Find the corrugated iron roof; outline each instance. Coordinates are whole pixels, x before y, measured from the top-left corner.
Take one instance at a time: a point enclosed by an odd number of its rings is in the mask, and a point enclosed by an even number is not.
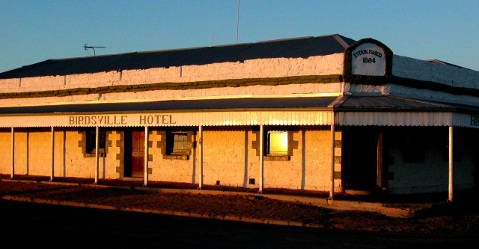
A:
[[[478,108],[441,103],[388,96],[342,96],[338,97],[320,97],[254,98],[237,98],[215,99],[187,100],[179,100],[139,102],[101,103],[71,104],[35,106],[13,107],[0,107],[0,114],[43,114],[52,113],[63,114],[106,113],[131,112],[150,112],[187,111],[196,112],[204,110],[234,111],[263,110],[280,111],[286,109],[330,109],[334,105],[334,111],[449,111],[460,110],[478,112]]]
[[[192,100],[178,100],[164,101],[142,102],[108,103],[74,104],[37,106],[13,107],[0,107],[0,114],[34,114],[57,113],[94,113],[103,112],[107,113],[126,112],[170,111],[187,110],[193,111],[206,110],[223,110],[228,109],[232,110],[243,109],[268,109],[272,108],[276,109],[297,108],[326,108],[337,97],[293,97],[289,98],[238,98],[216,99]]]
[[[208,47],[142,52],[64,59],[52,59],[5,72],[0,73],[0,79],[77,74],[101,72],[107,71],[141,69],[190,65],[201,65],[222,62],[233,62],[264,58],[306,58],[312,56],[325,55],[337,53],[343,53],[347,47],[356,41],[336,34],[334,35],[277,40],[261,42]]]
[[[434,63],[438,63],[439,64],[451,66],[459,68],[463,68],[463,67],[456,65],[446,62],[436,59],[429,59],[431,60],[426,60],[426,61]]]
[[[341,110],[349,110],[360,111],[365,109],[378,111],[383,110],[435,110],[442,109],[440,110],[451,109],[456,109],[459,107],[456,105],[427,101],[412,99],[408,99],[399,97],[391,96],[349,96],[340,104],[335,106],[336,109]]]

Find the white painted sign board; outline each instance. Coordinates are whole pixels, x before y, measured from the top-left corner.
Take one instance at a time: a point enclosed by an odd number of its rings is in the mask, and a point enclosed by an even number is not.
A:
[[[356,49],[352,51],[351,58],[351,73],[354,75],[381,76],[384,76],[386,73],[386,58],[384,50],[380,47],[372,43],[366,43],[359,45]]]

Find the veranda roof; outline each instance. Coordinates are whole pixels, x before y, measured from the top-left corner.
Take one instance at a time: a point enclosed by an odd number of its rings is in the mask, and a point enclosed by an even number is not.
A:
[[[341,126],[449,126],[454,125],[470,127],[476,127],[474,120],[479,110],[450,104],[386,96],[330,96],[328,97],[308,97],[234,98],[183,100],[104,103],[63,104],[34,106],[0,107],[0,127],[83,127],[106,126],[110,127],[149,126],[196,126],[200,125],[213,126],[261,125],[330,125],[334,123]]]

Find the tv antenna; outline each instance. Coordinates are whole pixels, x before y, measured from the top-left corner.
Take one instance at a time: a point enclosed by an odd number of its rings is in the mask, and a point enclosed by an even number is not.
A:
[[[238,0],[237,14],[237,18],[236,33],[236,43],[238,43],[239,27],[239,23],[240,7],[240,0]]]
[[[96,56],[96,52],[95,49],[98,48],[107,48],[103,46],[88,46],[88,44],[85,44],[84,47],[85,50],[92,49],[94,53],[94,56]]]

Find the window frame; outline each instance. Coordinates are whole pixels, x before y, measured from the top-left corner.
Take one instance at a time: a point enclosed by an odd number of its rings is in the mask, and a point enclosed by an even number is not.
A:
[[[188,154],[188,134],[187,132],[179,131],[175,131],[171,133],[172,141],[172,146],[170,151],[170,155],[184,155]],[[177,140],[181,135],[182,140]],[[178,145],[182,144],[181,145],[181,146]]]
[[[96,154],[96,130],[97,129],[94,128],[90,129],[85,129],[85,154],[88,156],[95,156]],[[100,130],[99,139],[100,137],[99,146],[99,156],[102,157],[106,156],[106,131],[102,130]]]
[[[290,152],[291,146],[290,131],[286,130],[267,130],[266,133],[265,150],[265,154],[264,159],[267,161],[289,161],[290,159]],[[285,150],[272,150],[272,147],[271,134],[279,134],[281,133],[285,135],[285,137],[286,141],[282,140],[284,141],[282,143],[286,142],[286,147]],[[285,147],[283,143],[280,147]]]
[[[271,156],[288,156],[289,146],[288,131],[278,130],[271,130],[267,132],[267,146],[266,155]],[[280,137],[281,141],[272,141],[272,137],[274,134],[275,138],[277,134],[285,137],[281,138]],[[283,148],[285,147],[285,150],[278,150],[273,147],[279,147]],[[284,146],[285,142],[286,146]],[[285,139],[286,141],[283,140]]]
[[[189,156],[191,155],[191,151],[193,147],[193,131],[185,130],[165,130],[165,138],[163,156],[164,159],[166,159],[189,160]],[[181,141],[175,141],[175,136],[181,135],[185,139]],[[178,142],[183,144],[180,149],[175,146],[178,145]]]

